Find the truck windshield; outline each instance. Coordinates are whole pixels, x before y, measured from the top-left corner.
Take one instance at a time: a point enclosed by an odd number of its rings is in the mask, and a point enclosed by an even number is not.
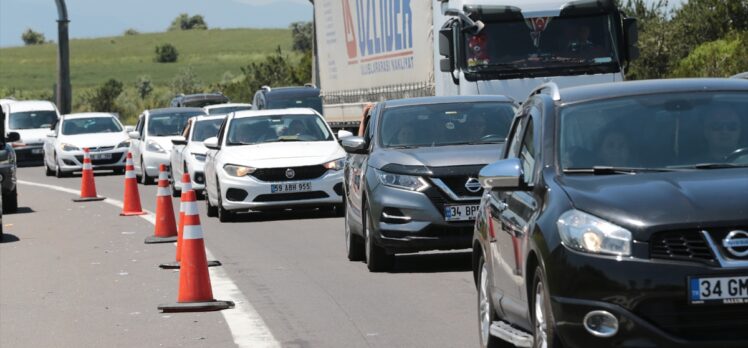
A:
[[[229,127],[227,141],[227,145],[250,145],[263,143],[280,142],[311,141],[328,141],[333,140],[332,134],[329,130],[324,120],[320,117],[316,115],[300,115],[278,115],[240,118],[232,120]]]
[[[65,120],[63,122],[61,131],[63,135],[74,135],[96,133],[111,133],[122,132],[122,128],[119,123],[113,117],[92,117],[90,118],[81,118]]]
[[[322,113],[322,102],[320,96],[274,96],[267,101],[267,108],[270,109],[295,108],[311,108],[315,110],[320,113]]]
[[[221,125],[225,121],[221,117],[220,119],[206,120],[198,122],[194,125],[195,129],[193,130],[192,141],[202,142],[206,139],[217,136]]]
[[[467,72],[490,72],[515,74],[524,71],[543,71],[542,75],[563,74],[564,69],[570,69],[578,74],[578,68],[591,68],[595,72],[618,72],[614,24],[612,16],[606,15],[577,17],[543,17],[529,18],[519,21],[487,22],[484,29],[477,35],[473,36],[468,35],[465,42]]]
[[[514,106],[506,102],[479,102],[467,103],[456,103],[429,104],[386,108],[382,116],[380,131],[380,140],[383,146],[396,148],[458,145],[500,143],[504,141],[515,111]]]
[[[41,110],[39,111],[15,112],[11,113],[9,121],[9,129],[17,130],[26,129],[50,128],[57,120],[57,113],[52,110]]]

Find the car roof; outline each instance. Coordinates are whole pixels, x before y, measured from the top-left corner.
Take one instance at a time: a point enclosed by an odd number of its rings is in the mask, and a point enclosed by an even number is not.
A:
[[[245,103],[222,103],[220,104],[214,104],[203,107],[206,110],[210,110],[210,109],[226,107],[240,106],[244,106],[251,107],[252,105],[253,104]]]
[[[748,81],[738,79],[716,78],[694,78],[690,79],[670,79],[615,82],[564,88],[559,89],[560,102],[564,104],[585,101],[603,99],[608,99],[612,97],[620,97],[640,95],[682,92],[727,91],[744,91],[748,92]]]
[[[147,113],[150,115],[167,114],[172,113],[195,112],[201,112],[204,116],[205,112],[203,108],[191,107],[169,107],[167,108],[163,108],[147,110]]]
[[[110,117],[117,118],[117,116],[113,114],[109,113],[97,112],[86,112],[82,113],[77,113],[61,115],[64,120],[75,119],[85,118],[104,117]]]
[[[51,111],[56,109],[55,105],[51,102],[42,100],[25,100],[23,101],[14,101],[13,103],[9,103],[11,112],[18,112],[42,110],[46,110]]]
[[[487,102],[497,102],[514,103],[513,99],[502,95],[477,95],[473,96],[445,96],[423,97],[390,100],[382,102],[385,108],[393,107],[437,104],[450,103],[464,103]]]
[[[309,108],[288,108],[284,109],[274,109],[252,110],[239,111],[234,113],[234,118],[241,118],[262,116],[283,115],[318,115],[313,109]]]
[[[219,119],[224,119],[228,116],[225,114],[221,114],[219,115],[205,115],[195,116],[195,122],[207,121]]]

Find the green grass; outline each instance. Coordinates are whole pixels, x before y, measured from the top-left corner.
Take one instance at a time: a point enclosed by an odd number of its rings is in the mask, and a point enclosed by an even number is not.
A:
[[[279,45],[284,52],[290,53],[292,39],[290,29],[215,29],[200,31],[177,31],[161,33],[146,33],[130,36],[70,40],[71,79],[74,96],[77,90],[101,86],[107,79],[114,78],[129,86],[133,85],[139,75],[149,75],[153,85],[167,86],[182,67],[192,66],[200,81],[206,85],[219,82],[227,71],[235,75],[241,74],[240,68],[269,54]],[[57,44],[45,44],[38,46],[0,48],[0,90],[37,91],[51,91],[57,75]],[[154,63],[155,46],[170,42],[179,52],[178,63]]]

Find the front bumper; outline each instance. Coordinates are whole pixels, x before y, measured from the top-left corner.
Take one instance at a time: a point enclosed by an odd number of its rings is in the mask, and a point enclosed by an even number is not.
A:
[[[309,207],[343,204],[342,191],[343,172],[327,170],[320,178],[296,181],[268,182],[259,180],[251,176],[239,177],[229,176],[220,169],[219,176],[222,201],[224,209],[235,211],[260,210],[270,210],[282,208]],[[271,184],[285,183],[298,183],[300,182],[311,182],[311,191],[295,193],[271,193]]]
[[[171,163],[170,162],[170,153],[168,152],[163,153],[151,152],[144,152],[142,155],[143,162],[142,165],[146,168],[141,168],[148,176],[153,177],[157,177],[159,174],[159,170],[161,163],[169,167]]]
[[[188,170],[190,175],[192,188],[197,191],[201,191],[205,189],[205,183],[204,166],[205,166],[204,162],[200,162],[196,160],[192,160],[188,162]]]
[[[445,220],[442,203],[433,201],[427,194],[395,188],[379,184],[372,191],[368,197],[374,228],[373,234],[379,245],[393,253],[403,253],[433,250],[449,250],[469,248],[472,240],[474,221],[449,222]],[[455,204],[479,204],[479,200],[465,201]]]
[[[692,305],[688,303],[688,276],[723,276],[748,275],[748,268],[725,269],[694,262],[669,261],[648,259],[628,259],[620,260],[583,254],[559,247],[552,259],[546,261],[546,265],[551,294],[553,312],[560,337],[568,347],[748,347],[748,304],[710,304]],[[592,310],[605,310],[615,315],[619,321],[619,332],[611,338],[596,338],[585,330],[582,323],[584,316]]]
[[[93,156],[100,154],[111,154],[111,159],[91,159],[93,170],[124,169],[126,160],[127,148],[114,149],[114,150],[99,152],[93,152],[89,154]],[[59,160],[60,170],[64,172],[71,172],[82,171],[83,163],[83,151],[75,151],[73,152],[58,152],[57,156]]]
[[[16,155],[17,162],[43,162],[43,144],[33,144],[35,145],[30,145],[15,147],[14,148]]]

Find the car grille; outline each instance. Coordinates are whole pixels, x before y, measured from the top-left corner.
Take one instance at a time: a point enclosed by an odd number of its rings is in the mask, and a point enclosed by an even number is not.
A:
[[[103,159],[91,160],[93,166],[94,165],[107,165],[119,163],[122,158],[124,154],[125,153],[113,153],[111,159]],[[83,163],[84,156],[82,155],[77,155],[76,158],[80,163]]]
[[[109,151],[114,149],[114,146],[108,146],[104,147],[93,147],[89,148],[89,152],[102,152]]]
[[[470,176],[452,176],[450,177],[442,177],[438,178],[455,194],[462,197],[474,197],[478,200],[481,196],[483,191],[481,188],[478,192],[470,192],[465,186],[466,183]]]
[[[309,192],[294,193],[272,194],[265,194],[257,196],[254,200],[254,202],[269,202],[288,201],[305,200],[325,198],[329,197],[325,192],[321,191],[313,191]]]
[[[640,303],[635,310],[639,315],[668,333],[690,340],[748,340],[748,330],[745,329],[748,322],[748,312],[743,305],[724,305],[720,306],[700,305],[687,305],[684,294],[674,294],[673,299],[665,299],[659,298],[647,300]]]
[[[251,175],[259,180],[271,182],[305,180],[320,178],[327,170],[323,165],[316,165],[314,166],[288,167],[274,168],[260,168],[256,170]],[[294,177],[290,178],[286,177],[286,171],[291,168],[295,173]]]
[[[455,201],[451,199],[444,193],[438,188],[432,185],[425,190],[423,192],[440,213],[443,217],[444,213],[444,206],[450,204],[479,204],[479,196],[475,200],[463,201]],[[465,222],[454,221],[456,222],[451,222],[451,224],[457,224]],[[471,220],[470,224],[474,223]]]
[[[650,257],[654,259],[662,259],[684,261],[699,262],[709,264],[714,264],[715,260],[714,254],[701,234],[697,231],[669,231],[667,232],[660,232],[652,235],[650,242]]]

